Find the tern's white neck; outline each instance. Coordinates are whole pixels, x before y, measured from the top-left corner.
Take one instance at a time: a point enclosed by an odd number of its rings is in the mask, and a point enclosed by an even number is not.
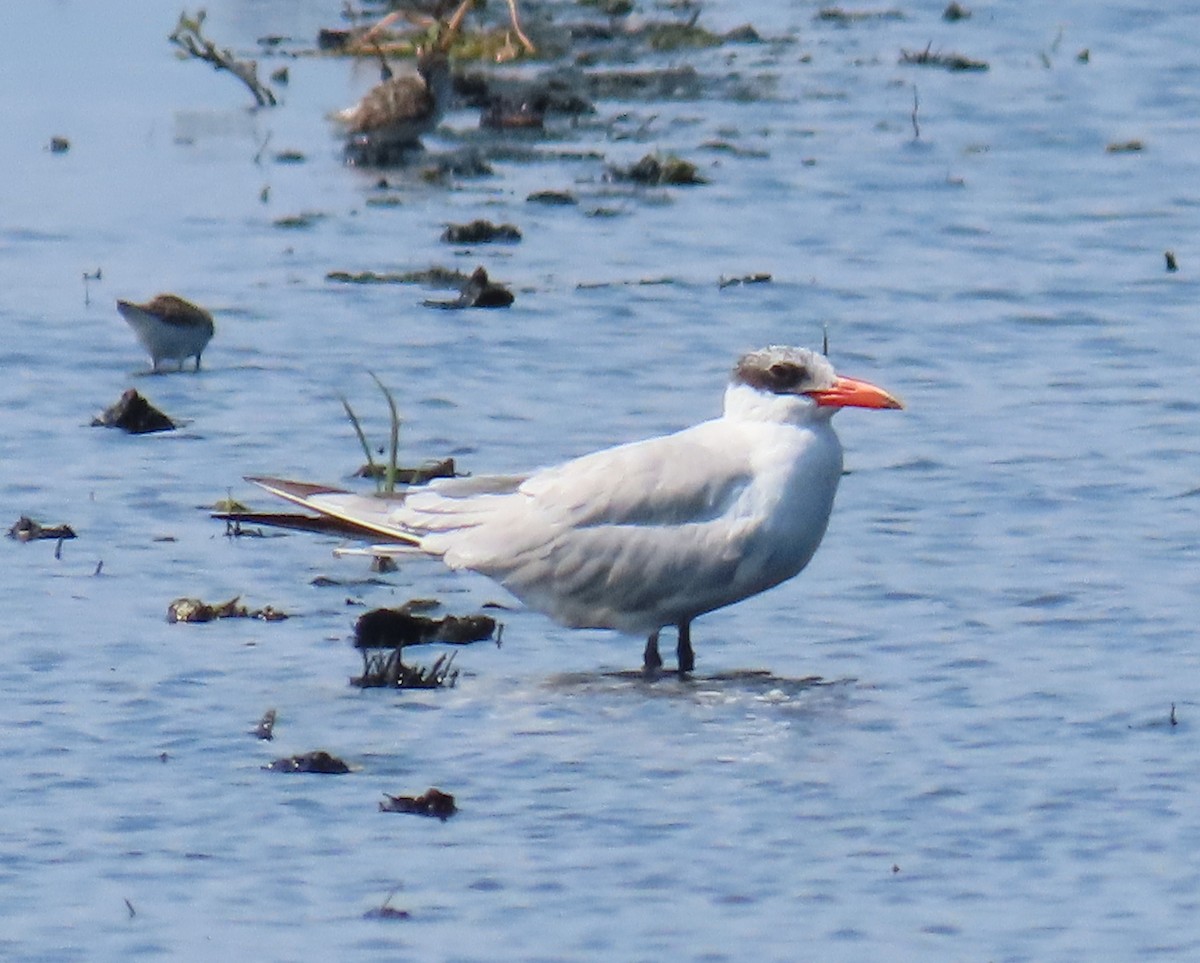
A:
[[[802,424],[827,421],[836,409],[819,407],[810,397],[793,394],[777,394],[761,390],[742,383],[732,383],[727,388],[724,399],[724,417],[728,419],[791,424]]]

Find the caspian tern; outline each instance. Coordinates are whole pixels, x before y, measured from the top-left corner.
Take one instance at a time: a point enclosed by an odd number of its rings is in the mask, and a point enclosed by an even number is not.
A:
[[[830,421],[839,408],[897,409],[903,405],[887,392],[867,382],[837,375],[827,358],[808,349],[773,346],[744,355],[734,367],[721,416],[676,433],[609,448],[522,477],[501,476],[442,479],[404,494],[384,497],[268,478],[248,478],[272,493],[391,543],[371,547],[370,554],[397,555],[416,551],[438,557],[452,569],[467,569],[489,576],[530,607],[569,627],[605,628],[647,635],[643,665],[648,674],[662,667],[657,641],[662,627],[677,626],[679,673],[695,668],[689,628],[696,617],[762,592],[798,574],[813,556],[825,532],[842,470],[842,448]]]

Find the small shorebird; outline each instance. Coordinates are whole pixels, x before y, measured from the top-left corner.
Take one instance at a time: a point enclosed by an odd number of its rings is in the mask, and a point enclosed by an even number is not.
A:
[[[347,149],[360,156],[385,162],[399,153],[420,147],[420,137],[437,126],[452,95],[452,79],[448,57],[440,48],[420,52],[416,63],[418,77],[402,76],[384,80],[365,95],[357,105],[335,113],[334,118],[345,126],[348,137]]]
[[[842,470],[842,448],[830,420],[841,407],[888,409],[903,407],[889,393],[867,382],[838,376],[825,356],[806,349],[774,346],[744,355],[733,369],[721,416],[673,434],[602,450],[526,476],[445,478],[398,496],[379,497],[270,478],[248,478],[276,495],[335,520],[360,537],[386,538],[390,542],[367,549],[372,556],[423,553],[439,557],[452,569],[468,569],[489,576],[529,606],[570,627],[606,628],[647,636],[643,667],[650,674],[663,666],[657,643],[662,627],[677,626],[679,673],[694,669],[689,625],[699,616],[757,594],[798,574],[812,558],[825,532]]]
[[[117,300],[118,311],[134,330],[138,339],[150,354],[153,362],[153,370],[157,372],[163,359],[177,360],[180,372],[185,360],[194,356],[196,372],[200,369],[201,355],[214,333],[214,321],[209,312],[173,294],[160,294],[143,305],[123,300]]]

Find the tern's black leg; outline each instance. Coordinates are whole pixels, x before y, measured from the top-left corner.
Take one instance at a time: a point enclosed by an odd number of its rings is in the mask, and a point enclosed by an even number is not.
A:
[[[658,641],[659,633],[657,630],[650,635],[644,650],[644,659],[643,670],[648,674],[652,674],[658,671],[662,667],[663,663],[658,647]]]
[[[695,660],[690,638],[690,621],[681,621],[678,627],[678,639],[677,648],[678,670],[681,675],[693,671]]]

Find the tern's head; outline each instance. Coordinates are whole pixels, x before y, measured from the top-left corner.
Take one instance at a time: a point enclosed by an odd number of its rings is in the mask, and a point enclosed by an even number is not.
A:
[[[772,346],[744,355],[737,363],[732,372],[730,387],[726,397],[726,414],[740,413],[753,417],[782,421],[795,421],[821,414],[826,417],[842,407],[858,407],[878,409],[901,408],[901,403],[881,388],[864,381],[837,375],[826,357],[809,349],[781,346]]]

